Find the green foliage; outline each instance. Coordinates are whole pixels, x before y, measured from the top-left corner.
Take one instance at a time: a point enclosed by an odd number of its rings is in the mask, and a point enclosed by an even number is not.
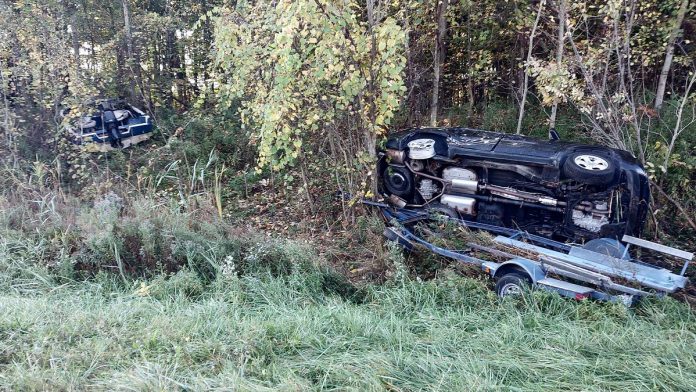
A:
[[[351,137],[354,131],[370,140],[383,133],[390,124],[405,88],[403,80],[405,33],[392,17],[387,17],[377,22],[363,20],[359,3],[300,1],[276,3],[263,2],[254,4],[242,2],[234,10],[222,9],[216,21],[216,64],[223,70],[219,76],[221,104],[228,106],[237,99],[242,99],[240,115],[244,124],[251,127],[251,134],[258,140],[259,166],[278,170],[295,163],[303,152],[308,153],[307,144],[328,136],[340,144],[338,137]],[[371,155],[375,145],[364,144],[364,151]],[[339,124],[346,127],[332,132]]]
[[[147,283],[142,282],[137,292],[140,295],[146,295],[159,300],[166,300],[174,298],[187,298],[195,300],[201,296],[205,290],[205,285],[204,281],[200,279],[199,275],[187,269],[183,269],[170,276],[162,275],[157,276]]]
[[[230,168],[218,186],[230,180],[231,191],[219,186],[215,200],[223,201],[237,195],[251,168],[265,168],[283,184],[311,203],[311,214],[331,209],[332,202],[317,189],[342,188],[357,197],[368,195],[376,183],[373,171],[375,147],[383,136],[405,126],[421,126],[430,111],[433,91],[433,51],[437,26],[435,3],[419,0],[233,2],[224,6],[220,0],[173,1],[0,1],[0,150],[6,161],[26,168],[36,162],[45,165],[55,181],[70,190],[80,189],[85,199],[102,193],[119,176],[138,183],[155,183],[168,193],[178,193],[182,203],[206,187],[200,182],[183,183],[215,151],[218,158],[210,173]],[[449,1],[439,90],[440,124],[476,126],[509,132],[518,107],[526,70],[533,81],[530,99],[542,103],[525,114],[524,133],[544,136],[551,105],[558,105],[568,124],[555,123],[566,139],[587,140],[631,150],[655,174],[655,178],[679,200],[679,189],[689,189],[693,174],[687,135],[692,132],[693,94],[685,89],[693,68],[694,8],[689,8],[681,30],[677,31],[673,65],[668,73],[667,104],[658,112],[652,108],[657,83],[681,1],[637,1],[633,0],[565,2],[568,8],[562,61],[556,64],[559,1],[545,2],[529,63],[524,62],[528,39],[538,2]],[[67,106],[74,117],[84,111],[86,99],[121,95],[148,112],[156,124],[156,141],[125,152],[93,156],[67,140],[58,112]],[[677,107],[687,101],[678,131]],[[162,182],[150,177],[172,168]],[[105,171],[108,180],[94,179],[94,173]]]
[[[55,153],[48,152],[52,147],[62,154],[68,153],[69,147],[64,143],[62,126],[57,118],[58,110],[63,106],[73,106],[95,91],[83,78],[79,69],[72,66],[73,60],[67,35],[55,33],[64,29],[64,23],[55,16],[63,10],[62,3],[55,1],[39,2],[14,2],[10,4],[3,0],[0,4],[0,92],[3,118],[1,122],[3,131],[0,146],[16,154],[18,151],[29,152],[33,159],[37,155],[53,157]]]

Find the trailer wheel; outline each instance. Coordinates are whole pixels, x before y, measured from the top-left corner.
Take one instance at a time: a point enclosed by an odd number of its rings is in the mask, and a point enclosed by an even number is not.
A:
[[[512,272],[502,276],[497,280],[495,288],[496,290],[496,294],[501,298],[513,296],[517,296],[523,293],[524,288],[531,286],[531,281],[529,277],[518,272]]]

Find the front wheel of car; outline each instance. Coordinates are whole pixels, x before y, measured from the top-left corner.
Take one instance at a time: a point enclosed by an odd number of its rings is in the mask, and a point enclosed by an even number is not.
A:
[[[575,180],[582,183],[590,185],[607,185],[614,181],[616,173],[616,164],[611,158],[603,154],[592,152],[580,151],[582,152],[576,152],[568,156],[563,166],[563,173],[566,178]]]

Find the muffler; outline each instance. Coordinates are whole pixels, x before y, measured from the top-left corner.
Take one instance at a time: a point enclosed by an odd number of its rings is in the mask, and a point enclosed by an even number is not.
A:
[[[453,208],[459,212],[466,215],[476,215],[476,200],[472,198],[446,194],[441,197],[440,202],[445,205],[449,207]]]

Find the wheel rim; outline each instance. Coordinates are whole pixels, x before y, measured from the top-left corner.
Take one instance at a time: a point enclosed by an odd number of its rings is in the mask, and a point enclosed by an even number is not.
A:
[[[407,189],[408,185],[406,178],[400,173],[396,172],[391,174],[387,176],[388,182],[388,187],[391,192],[402,192]]]
[[[578,166],[584,169],[593,171],[597,171],[606,170],[609,166],[607,160],[597,156],[586,154],[582,154],[584,155],[579,155],[574,158],[574,163]]]
[[[397,173],[392,176],[392,182],[396,187],[400,187],[404,184],[405,180],[405,179],[401,174]]]
[[[500,291],[500,295],[501,297],[512,296],[520,295],[522,292],[522,288],[518,285],[514,283],[507,283],[502,287]]]

